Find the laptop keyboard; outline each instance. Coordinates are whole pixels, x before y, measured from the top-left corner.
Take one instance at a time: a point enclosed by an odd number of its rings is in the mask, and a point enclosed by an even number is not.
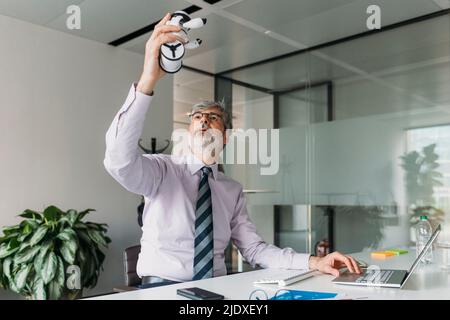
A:
[[[372,270],[367,272],[366,271],[365,275],[360,277],[361,278],[356,279],[356,282],[361,283],[387,283],[393,274],[395,272],[391,270]]]

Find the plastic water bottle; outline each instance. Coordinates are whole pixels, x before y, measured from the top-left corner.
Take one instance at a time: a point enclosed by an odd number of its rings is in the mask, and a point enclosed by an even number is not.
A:
[[[416,226],[416,258],[420,254],[422,250],[425,246],[430,238],[432,234],[432,228],[430,224],[426,215],[421,215],[419,221]],[[428,251],[425,255],[421,260],[421,262],[426,264],[431,263],[433,258],[432,247],[430,247]]]

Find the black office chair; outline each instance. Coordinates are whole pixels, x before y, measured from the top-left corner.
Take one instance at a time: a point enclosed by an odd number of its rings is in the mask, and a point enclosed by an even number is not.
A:
[[[115,292],[120,292],[137,290],[140,288],[136,287],[141,284],[141,278],[137,275],[136,270],[137,262],[141,247],[140,245],[137,245],[126,248],[123,253],[124,275],[125,285],[116,287],[114,289]]]

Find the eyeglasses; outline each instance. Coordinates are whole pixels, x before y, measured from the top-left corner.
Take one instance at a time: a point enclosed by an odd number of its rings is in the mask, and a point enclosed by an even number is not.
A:
[[[290,290],[284,289],[279,289],[271,298],[269,295],[265,290],[259,289],[255,289],[257,290],[252,291],[249,296],[249,300],[295,300]]]
[[[207,119],[212,122],[220,121],[224,118],[220,115],[216,113],[210,112],[211,113],[195,112],[194,113],[189,115],[191,119],[192,120],[196,121],[200,121],[203,117],[203,115],[206,115]]]

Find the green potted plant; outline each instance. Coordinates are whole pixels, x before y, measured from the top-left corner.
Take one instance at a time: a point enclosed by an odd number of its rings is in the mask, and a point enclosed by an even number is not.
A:
[[[431,144],[422,148],[421,152],[415,151],[408,152],[401,156],[402,161],[401,165],[405,172],[405,178],[406,190],[409,204],[410,222],[413,227],[419,220],[420,216],[427,215],[431,224],[434,228],[438,224],[443,222],[444,216],[444,211],[435,206],[434,188],[443,185],[440,179],[444,176],[438,171],[439,165],[438,161],[439,155],[435,152],[436,144]],[[411,228],[411,240],[415,243],[415,234]]]
[[[83,217],[95,209],[89,209],[79,212],[72,209],[65,212],[54,206],[49,206],[41,213],[28,209],[18,216],[25,219],[17,225],[3,228],[3,235],[0,239],[0,286],[5,289],[9,289],[30,299],[72,299],[80,296],[83,288],[92,288],[96,285],[100,272],[103,268],[103,263],[108,245],[111,241],[106,235],[108,225],[82,221]]]

